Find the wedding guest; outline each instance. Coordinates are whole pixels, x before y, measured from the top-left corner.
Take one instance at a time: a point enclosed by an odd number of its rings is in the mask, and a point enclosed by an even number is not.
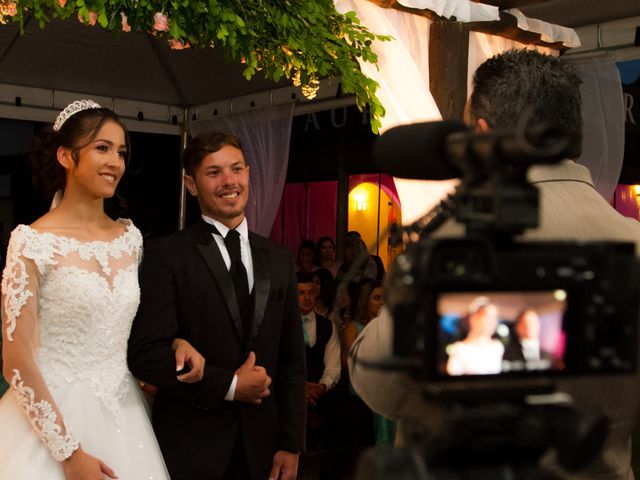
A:
[[[331,272],[332,275],[335,279],[341,262],[337,261],[336,256],[336,246],[334,240],[328,236],[324,236],[319,238],[316,244],[316,249],[318,256],[318,265],[320,268],[324,268]]]
[[[362,239],[352,234],[345,237],[344,248],[343,261],[339,268],[336,278],[336,283],[338,285],[344,281],[357,283],[364,278],[373,279],[377,278],[378,272],[375,262],[368,253],[366,245]]]
[[[316,245],[310,240],[303,240],[298,247],[295,265],[296,265],[296,271],[302,271],[311,273],[317,268],[316,264]]]
[[[343,337],[343,348],[350,349],[358,335],[370,321],[377,317],[381,309],[384,305],[384,288],[381,282],[377,280],[365,280],[361,282],[357,305],[355,311],[355,321],[348,324],[341,333]],[[374,412],[371,412],[375,442],[378,445],[394,445],[396,426],[394,422],[385,417]]]
[[[335,297],[335,291],[334,278],[328,270],[324,268],[317,268],[312,274],[312,278],[315,288],[316,301],[314,307],[314,311],[318,314],[328,318],[333,308]]]
[[[298,304],[302,320],[302,326],[306,350],[307,381],[306,386],[307,405],[315,406],[321,397],[337,384],[340,378],[340,349],[337,330],[329,319],[315,313],[314,308],[316,297],[312,276],[307,272],[297,272],[297,281]]]

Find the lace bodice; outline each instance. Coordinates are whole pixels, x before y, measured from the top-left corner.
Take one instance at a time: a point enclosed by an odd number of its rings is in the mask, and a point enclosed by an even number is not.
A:
[[[23,408],[41,437],[48,445],[54,455],[67,457],[72,453],[67,446],[69,430],[57,413],[47,389],[64,382],[82,380],[90,382],[93,391],[114,414],[117,420],[121,400],[126,393],[126,376],[128,372],[126,361],[127,340],[139,300],[137,269],[141,253],[142,237],[131,221],[120,220],[127,225],[125,232],[110,242],[99,241],[87,242],[49,233],[42,233],[22,224],[12,232],[2,284],[5,346],[18,352],[9,358],[22,359],[20,368],[13,369],[12,386]],[[51,432],[59,426],[57,445]],[[24,358],[25,351],[30,352],[32,358]]]

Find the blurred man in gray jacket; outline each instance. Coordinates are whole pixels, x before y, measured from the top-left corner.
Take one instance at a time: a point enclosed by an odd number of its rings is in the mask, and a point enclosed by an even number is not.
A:
[[[467,121],[479,132],[500,128],[510,129],[516,125],[523,111],[534,111],[534,121],[547,121],[563,128],[565,133],[576,138],[575,157],[579,157],[582,134],[581,103],[579,87],[580,81],[571,68],[559,59],[532,51],[508,51],[490,59],[480,66],[474,76],[474,89],[468,104]],[[595,189],[588,169],[568,159],[560,163],[551,165],[537,165],[529,169],[528,179],[540,190],[540,224],[538,229],[527,231],[522,238],[529,240],[572,240],[591,241],[614,240],[636,243],[636,256],[640,251],[640,223],[619,214]],[[618,375],[612,376],[575,378],[558,382],[559,390],[570,394],[579,408],[600,410],[611,419],[611,429],[602,454],[585,469],[576,473],[568,474],[552,464],[550,467],[559,478],[623,480],[634,479],[630,465],[631,437],[640,405],[640,375]],[[420,386],[405,373],[376,370],[363,367],[357,360],[375,360],[390,357],[392,350],[393,320],[385,308],[377,319],[372,320],[353,345],[349,365],[352,384],[359,395],[372,409],[394,420],[413,418],[437,422],[442,413],[435,405],[428,405],[423,401]],[[443,228],[447,235],[462,235],[463,229],[460,224],[447,224]]]

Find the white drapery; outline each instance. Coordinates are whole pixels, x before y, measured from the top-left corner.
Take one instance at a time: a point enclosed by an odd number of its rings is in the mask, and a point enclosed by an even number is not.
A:
[[[378,57],[377,67],[361,62],[363,72],[381,84],[377,94],[386,110],[386,114],[382,121],[381,131],[403,124],[441,120],[441,116],[429,89],[428,57],[430,20],[423,17],[389,8],[381,8],[366,0],[334,0],[338,12],[355,11],[362,23],[375,33],[390,35],[395,39],[389,42],[374,42],[373,48]],[[606,110],[611,118],[618,104],[613,107],[597,95],[585,91],[597,92],[600,87],[611,90],[607,84],[612,73],[610,69],[604,76],[604,66],[600,66],[598,75],[580,71],[585,84],[583,88],[583,116],[585,120],[585,139],[589,136],[589,143],[600,137],[598,147],[585,143],[584,153],[580,160],[592,170],[597,189],[608,199],[611,188],[617,183],[622,157],[618,160],[616,147],[621,149],[616,127],[611,134],[599,126],[599,134],[589,124],[602,113],[594,114],[594,108],[600,108],[599,112]],[[441,200],[454,186],[455,182],[414,181],[394,178],[402,206],[402,222],[406,225],[419,218]],[[558,55],[558,51],[548,48],[524,44],[501,37],[471,32],[469,38],[468,81],[468,95],[471,91],[473,74],[479,65],[492,56],[510,49],[534,49],[546,54]],[[414,8],[432,8],[437,13],[441,10],[443,16],[455,12],[459,15],[468,0],[401,0],[402,5]],[[602,153],[605,146],[613,142],[612,153]],[[591,85],[591,76],[605,79]],[[621,114],[619,120],[613,117],[612,122],[624,121]],[[588,106],[592,101],[596,101],[596,107]],[[429,161],[425,151],[425,161]]]
[[[390,35],[395,39],[389,42],[375,42],[373,48],[378,57],[378,68],[361,62],[361,66],[367,75],[376,80],[380,85],[378,95],[387,112],[382,121],[382,131],[403,124],[442,120],[441,114],[429,90],[428,56],[430,20],[420,16],[392,9],[381,8],[366,0],[335,0],[336,7],[340,12],[355,11],[363,24],[376,33]],[[419,181],[394,178],[402,206],[402,223],[406,225],[418,219],[436,205],[455,187],[456,181]],[[512,48],[535,48],[549,54],[551,49],[529,46],[500,37],[471,32],[469,40],[468,83],[470,93],[472,75],[480,64],[493,55]],[[443,16],[460,15],[469,10],[468,0],[401,0],[403,5],[414,8],[428,8]],[[489,16],[494,9],[497,16],[497,8],[491,6],[491,11],[485,9],[484,14]],[[429,160],[425,151],[425,162]]]
[[[613,59],[607,56],[597,58],[585,59],[576,59],[566,58],[575,64],[576,70],[582,81],[581,90],[582,99],[583,133],[582,155],[577,161],[590,169],[596,190],[609,202],[615,191],[621,172],[624,155],[624,99],[619,72]]]
[[[196,135],[203,132],[217,130],[233,134],[241,139],[246,162],[250,167],[250,190],[249,201],[245,210],[250,230],[268,237],[274,221],[285,184],[288,160],[294,103],[223,116],[189,123],[190,135]]]
[[[398,0],[398,3],[408,8],[425,9],[430,10],[440,16],[450,19],[454,17],[457,21],[464,22],[489,21],[499,21],[499,11],[498,7],[483,4],[466,0]]]
[[[577,33],[573,29],[553,24],[536,19],[526,17],[519,9],[510,9],[506,12],[516,17],[518,28],[527,31],[540,34],[542,41],[549,43],[562,42],[563,45],[569,48],[574,48],[579,47],[581,43]]]
[[[394,40],[387,42],[374,42],[373,48],[378,57],[377,67],[366,63],[360,63],[364,73],[378,82],[380,86],[377,95],[385,108],[386,114],[382,121],[382,132],[397,125],[442,120],[441,114],[429,90],[428,60],[429,38],[429,28],[432,22],[424,17],[388,8],[381,8],[366,0],[335,0],[336,9],[340,12],[355,11],[362,24],[377,34],[393,35]],[[402,209],[402,223],[406,225],[419,218],[442,199],[453,187],[453,182],[416,181],[394,178]],[[429,160],[425,151],[425,161]],[[398,162],[402,162],[403,158],[398,158]]]
[[[471,0],[397,0],[400,5],[410,8],[428,10],[442,17],[462,22],[500,21],[500,8]],[[548,43],[561,42],[565,47],[572,48],[580,46],[580,39],[574,30],[570,28],[527,17],[518,9],[508,9],[507,12],[516,18],[518,28],[522,30],[540,34],[542,40]]]

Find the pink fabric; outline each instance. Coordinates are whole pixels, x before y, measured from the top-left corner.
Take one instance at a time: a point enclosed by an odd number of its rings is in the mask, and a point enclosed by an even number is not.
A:
[[[337,181],[327,181],[323,182],[286,184],[280,206],[270,236],[272,240],[286,246],[295,257],[298,246],[303,239],[309,239],[315,242],[319,237],[327,235],[335,240],[336,230],[337,198]]]
[[[640,220],[640,210],[639,205],[640,199],[636,194],[634,185],[625,185],[619,184],[615,191],[613,203],[614,208],[623,215],[632,218]]]
[[[315,242],[322,236],[328,236],[336,241],[337,205],[337,199],[338,186],[337,181],[326,181],[322,182],[298,183],[286,184],[278,212],[271,231],[270,239],[287,247],[295,257],[300,242],[305,239],[309,239]],[[399,205],[399,197],[392,177],[385,174],[361,174],[349,176],[349,192],[362,183],[380,184],[383,191]]]

